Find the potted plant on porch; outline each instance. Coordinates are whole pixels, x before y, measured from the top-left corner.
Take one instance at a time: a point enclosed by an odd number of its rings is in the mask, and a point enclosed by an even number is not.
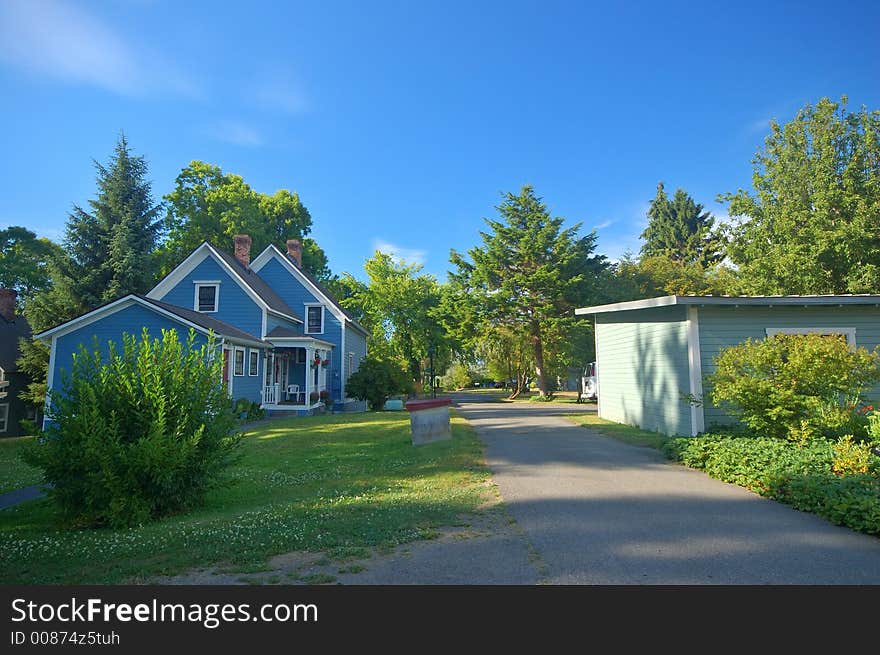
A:
[[[327,411],[331,410],[333,403],[333,399],[328,390],[322,390],[319,395],[320,399],[325,405]]]
[[[309,400],[311,404],[312,404],[316,403],[319,399],[319,393],[316,391],[311,391],[309,395]]]

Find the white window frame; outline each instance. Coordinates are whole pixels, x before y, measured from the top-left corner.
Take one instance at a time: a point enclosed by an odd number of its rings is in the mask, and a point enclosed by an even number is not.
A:
[[[0,404],[0,427],[0,433],[5,433],[8,429],[9,406],[10,407],[9,403]]]
[[[249,349],[247,357],[247,361],[248,377],[254,377],[259,376],[259,351],[256,349]],[[252,368],[252,364],[256,363],[256,366]],[[250,372],[253,370],[255,372]]]
[[[216,313],[219,309],[219,290],[221,281],[217,280],[196,280],[194,283],[194,311],[201,313]],[[212,287],[215,289],[214,308],[213,310],[200,310],[199,305],[199,292],[202,287]]]
[[[232,369],[233,377],[245,377],[246,357],[246,349],[242,347],[233,347],[233,356]],[[238,353],[242,353],[242,361],[241,372],[238,372],[238,366],[237,357]]]
[[[305,306],[306,309],[305,313],[304,334],[324,334],[325,324],[325,308],[323,304],[319,303],[306,303]],[[321,324],[320,331],[309,331],[309,313],[312,308],[320,308],[321,312]]]
[[[9,386],[9,382],[5,377],[5,370],[0,366],[0,399],[7,397],[8,392],[3,390]]]
[[[794,327],[772,328],[767,327],[766,330],[766,336],[773,336],[777,334],[792,335],[821,334],[819,335],[844,335],[848,344],[851,348],[856,348],[856,328],[852,327]]]

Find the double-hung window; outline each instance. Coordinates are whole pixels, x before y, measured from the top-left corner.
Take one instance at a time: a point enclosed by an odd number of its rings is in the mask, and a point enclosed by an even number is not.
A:
[[[7,431],[8,427],[9,403],[4,404],[0,404],[0,433],[4,433]]]
[[[234,353],[234,357],[233,376],[244,376],[245,360],[245,348],[235,348]]]
[[[219,281],[195,281],[195,287],[194,310],[199,312],[208,313],[213,313],[218,311],[219,299]]]
[[[257,376],[259,369],[259,351],[251,349],[248,354],[249,358],[248,363],[248,376]]]
[[[306,305],[306,334],[322,334],[324,331],[324,307],[321,305]]]

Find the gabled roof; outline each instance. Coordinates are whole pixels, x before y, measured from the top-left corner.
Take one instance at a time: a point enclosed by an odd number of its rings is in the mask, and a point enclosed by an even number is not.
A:
[[[610,312],[630,311],[658,307],[679,305],[771,306],[824,306],[869,305],[880,306],[880,295],[862,294],[850,295],[796,295],[774,296],[682,296],[674,295],[580,308],[575,310],[576,315],[591,315]]]
[[[137,297],[153,305],[163,309],[183,319],[213,332],[219,336],[264,345],[252,335],[203,313],[187,309],[171,304],[138,295]]]
[[[281,326],[275,326],[272,330],[268,332],[266,336],[267,338],[276,337],[298,337],[309,336]]]
[[[128,294],[95,309],[34,336],[35,339],[47,340],[51,337],[57,337],[113,314],[133,304],[137,304],[157,313],[167,316],[204,334],[212,330],[217,336],[237,342],[260,346],[266,345],[251,335],[221,321],[190,310],[135,294]]]
[[[235,270],[249,287],[267,304],[269,309],[276,313],[294,318],[302,324],[302,318],[291,308],[287,304],[254,270],[245,267],[232,255],[224,251],[211,246],[217,255],[225,261],[227,265]]]
[[[270,244],[253,260],[258,272],[271,256],[275,256],[294,275],[299,277],[318,297],[322,299],[340,314],[342,318],[365,335],[369,335],[369,331],[356,320],[349,310],[342,306],[328,290],[310,274],[298,265],[292,257]]]
[[[213,256],[215,259],[260,307],[270,312],[298,323],[303,323],[303,319],[293,310],[286,303],[254,270],[245,267],[233,256],[207,242],[204,242],[147,293],[147,298],[156,299],[162,297],[208,256]]]
[[[19,338],[31,338],[31,329],[28,323],[22,315],[16,315],[13,321],[7,321],[0,316],[0,368],[3,368],[6,373],[10,373],[18,370],[15,363],[19,356]]]

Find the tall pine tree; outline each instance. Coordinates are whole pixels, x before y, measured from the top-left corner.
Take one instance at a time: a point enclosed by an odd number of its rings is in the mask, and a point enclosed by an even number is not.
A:
[[[133,155],[124,134],[120,134],[111,161],[105,166],[95,161],[98,189],[96,198],[88,202],[91,212],[75,205],[68,218],[64,242],[67,260],[61,262],[61,272],[72,281],[71,290],[81,305],[91,308],[129,293],[144,293],[155,283],[156,269],[153,254],[156,248],[160,225],[158,218],[160,207],[152,203],[151,184],[147,179],[147,165],[143,157]]]
[[[470,297],[480,314],[481,329],[487,334],[502,329],[525,337],[531,345],[538,387],[542,395],[547,395],[549,387],[549,363],[558,357],[560,344],[576,325],[573,308],[589,304],[598,297],[599,284],[608,266],[604,256],[595,255],[596,232],[579,237],[580,224],[563,229],[564,218],[551,216],[546,206],[527,184],[518,194],[507,193],[497,209],[501,220],[485,220],[491,231],[480,233],[484,244],[469,251],[470,261],[452,250],[451,260],[457,267],[456,280],[470,290]]]
[[[98,191],[95,199],[89,202],[91,213],[76,205],[68,217],[63,249],[57,249],[46,268],[51,284],[26,300],[24,314],[35,333],[43,331],[114,299],[129,293],[144,293],[155,283],[154,255],[159,231],[158,215],[160,207],[153,204],[145,159],[132,154],[125,136],[121,133],[110,161],[105,167],[96,161]],[[38,407],[44,403],[49,354],[47,346],[37,341],[21,340],[19,365],[33,380],[22,397]]]
[[[714,220],[710,212],[704,211],[703,205],[696,203],[693,198],[682,189],[678,189],[670,200],[665,191],[664,184],[660,182],[657,188],[657,194],[651,202],[648,212],[649,224],[640,236],[645,242],[641,249],[642,256],[651,257],[660,256],[685,264],[697,264],[705,268],[714,265],[722,259],[718,242],[713,232]]]

